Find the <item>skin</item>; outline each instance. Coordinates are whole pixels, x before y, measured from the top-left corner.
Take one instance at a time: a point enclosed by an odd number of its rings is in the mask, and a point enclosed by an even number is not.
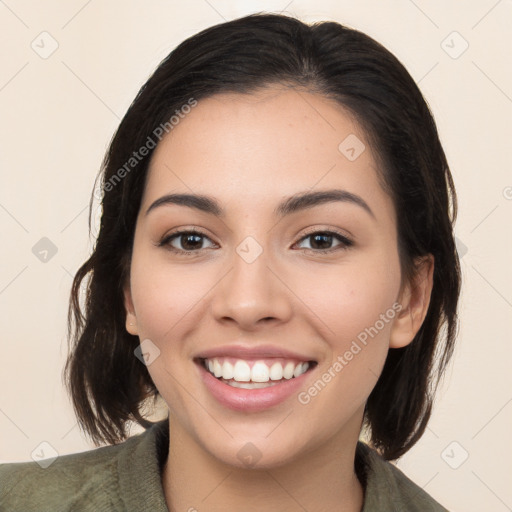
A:
[[[170,410],[170,447],[162,482],[169,510],[280,510],[285,511],[362,510],[364,491],[354,472],[355,449],[360,433],[365,403],[380,374],[389,349],[410,344],[426,315],[432,287],[433,257],[426,258],[412,282],[402,282],[397,245],[397,224],[394,205],[379,183],[375,158],[361,128],[342,106],[315,93],[269,86],[250,95],[222,94],[203,100],[158,144],[151,162],[136,227],[129,283],[125,286],[126,327],[129,332],[154,343],[161,353],[147,368]],[[202,382],[193,359],[203,349],[229,344],[270,344],[302,353],[319,362],[302,389],[306,390],[348,350],[358,334],[374,324],[396,302],[402,309],[308,404],[300,404],[295,394],[281,404],[261,412],[248,413],[227,409],[213,398]],[[363,198],[375,216],[354,203],[328,202],[277,219],[272,212],[279,202],[297,192],[343,189]],[[167,205],[145,212],[154,201],[167,193],[198,193],[215,197],[226,212],[223,218],[181,205]],[[169,245],[184,250],[188,238],[179,236],[162,248],[157,244],[173,230],[194,228],[206,234],[186,256],[171,252]],[[367,147],[353,162],[338,150],[339,143],[352,133]],[[250,265],[236,252],[236,247],[250,235],[264,251]],[[336,230],[354,242],[347,248],[336,238],[322,246],[306,234]],[[236,455],[249,442],[257,448],[260,458],[250,469]],[[321,248],[339,248],[327,254]]]

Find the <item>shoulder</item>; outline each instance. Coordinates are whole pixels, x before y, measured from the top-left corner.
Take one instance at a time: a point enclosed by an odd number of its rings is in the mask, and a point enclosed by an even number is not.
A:
[[[52,512],[112,510],[125,510],[125,502],[136,489],[130,489],[132,482],[142,475],[141,482],[145,479],[153,478],[152,485],[156,486],[156,494],[160,492],[154,477],[157,473],[157,459],[154,448],[155,434],[155,425],[142,434],[136,435],[117,445],[103,447],[84,452],[60,456],[46,467],[35,462],[10,463],[0,465],[0,510],[8,510],[14,512]]]
[[[362,460],[366,477],[366,487],[364,507],[362,512],[372,512],[378,510],[382,512],[447,512],[449,511],[435,500],[424,490],[407,477],[398,467],[382,458],[381,455],[364,443],[358,442],[357,453]]]
[[[92,491],[102,505],[108,505],[114,510],[117,505],[115,496],[119,494],[117,487],[117,460],[120,452],[126,449],[126,444],[117,445],[99,448],[82,453],[60,456],[48,466],[44,467],[35,462],[29,462],[6,464],[0,465],[0,503],[7,510],[24,510],[28,511],[43,510],[70,510],[83,505],[87,496],[91,499]]]

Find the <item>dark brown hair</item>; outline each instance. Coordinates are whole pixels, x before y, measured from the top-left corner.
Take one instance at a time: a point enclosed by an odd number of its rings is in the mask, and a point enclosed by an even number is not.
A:
[[[116,443],[126,438],[128,420],[149,426],[140,409],[147,400],[157,396],[158,392],[145,366],[133,354],[140,340],[126,332],[123,291],[129,272],[136,219],[139,210],[149,162],[154,148],[136,162],[131,161],[134,152],[156,140],[159,126],[169,126],[169,119],[193,98],[196,102],[218,93],[250,93],[271,83],[301,88],[335,100],[358,119],[381,165],[382,181],[396,208],[400,261],[403,279],[414,275],[416,258],[429,254],[435,258],[432,294],[426,318],[412,343],[403,348],[390,350],[382,373],[366,404],[365,421],[370,430],[372,443],[386,459],[395,459],[407,451],[423,434],[430,416],[435,389],[452,354],[457,328],[457,306],[460,289],[460,271],[453,233],[457,207],[454,185],[430,110],[416,84],[404,67],[388,50],[365,34],[333,22],[306,24],[292,17],[270,14],[254,14],[208,28],[184,41],[165,58],[141,89],[122,120],[105,156],[100,175],[103,194],[101,224],[92,255],[78,270],[73,282],[68,319],[69,336],[71,348],[64,375],[80,425],[97,444],[101,442]],[[85,299],[81,305],[80,292],[85,287]]]

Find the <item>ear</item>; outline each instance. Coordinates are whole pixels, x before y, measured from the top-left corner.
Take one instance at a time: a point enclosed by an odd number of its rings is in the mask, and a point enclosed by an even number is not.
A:
[[[411,343],[422,325],[427,313],[430,301],[433,284],[434,256],[430,254],[416,261],[416,271],[410,282],[404,283],[398,298],[398,302],[402,307],[395,319],[391,330],[390,339],[390,348],[401,348],[406,346]]]
[[[124,304],[126,312],[126,321],[125,325],[126,329],[130,334],[134,335],[138,335],[137,321],[134,309],[132,300],[130,283],[128,281],[123,290],[124,294]]]

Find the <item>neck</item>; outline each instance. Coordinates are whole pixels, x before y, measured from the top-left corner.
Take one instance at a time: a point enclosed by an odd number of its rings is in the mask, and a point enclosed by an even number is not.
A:
[[[163,484],[165,497],[170,512],[207,510],[211,512],[278,510],[285,512],[311,512],[327,510],[350,512],[360,512],[363,506],[364,490],[355,473],[354,467],[355,451],[359,434],[359,429],[353,429],[350,436],[341,432],[311,452],[302,454],[289,463],[276,467],[260,469],[239,468],[228,465],[214,457],[195,441],[171,416],[170,420],[169,455],[163,471]]]

